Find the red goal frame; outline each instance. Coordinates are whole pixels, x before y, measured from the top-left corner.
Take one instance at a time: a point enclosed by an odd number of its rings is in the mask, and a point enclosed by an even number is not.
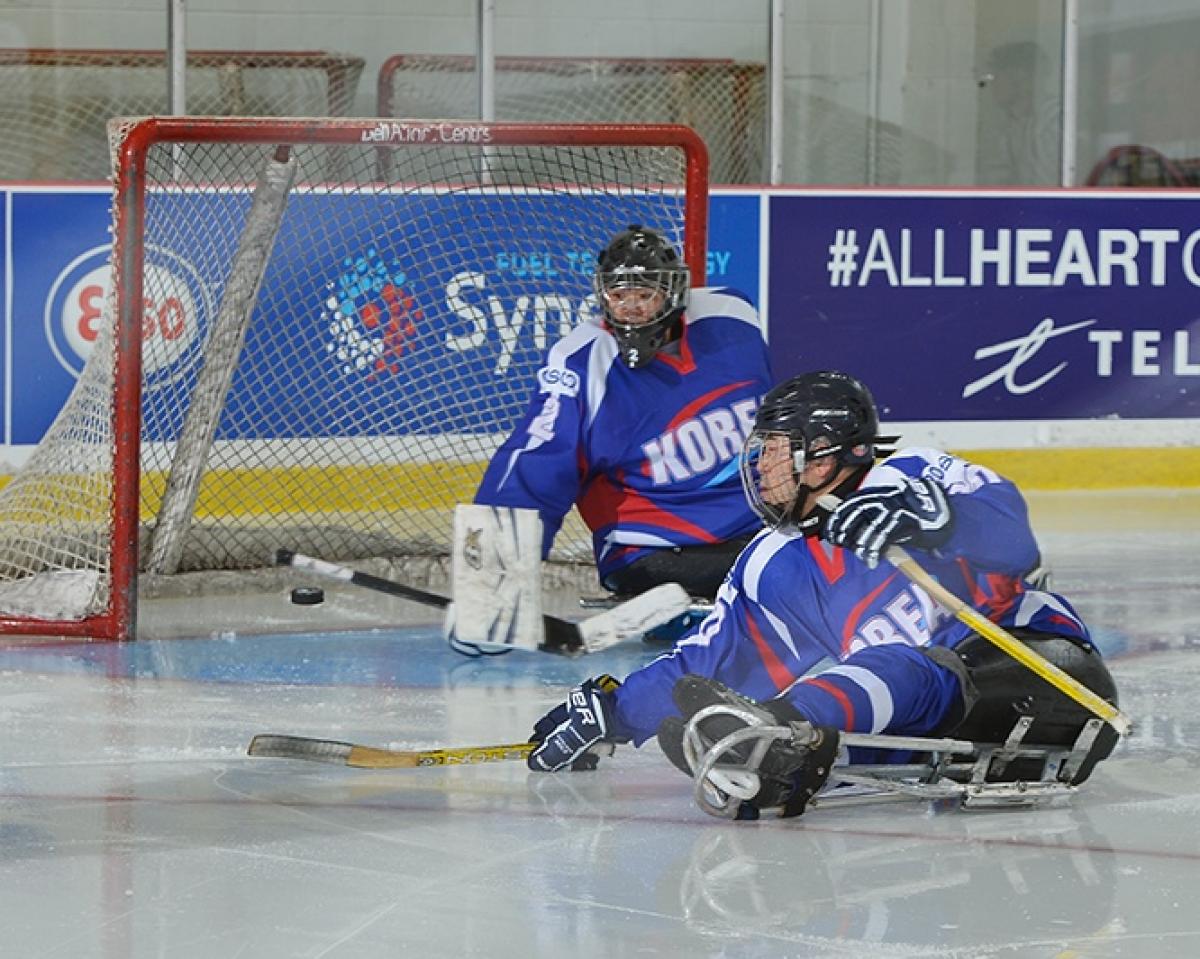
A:
[[[0,615],[0,632],[34,635],[56,635],[120,641],[136,637],[138,576],[142,361],[142,307],[144,275],[141,241],[144,227],[147,153],[156,144],[213,142],[286,146],[301,144],[364,144],[384,122],[396,150],[408,144],[427,146],[420,133],[433,125],[437,136],[486,136],[488,146],[660,147],[680,149],[685,158],[682,192],[684,215],[683,255],[696,286],[705,283],[708,205],[708,155],[702,139],[688,127],[677,125],[487,123],[461,120],[425,121],[318,119],[151,117],[133,123],[119,145],[114,181],[114,242],[112,258],[117,295],[115,313],[114,397],[112,406],[113,472],[109,601],[105,611],[77,620],[50,620]]]

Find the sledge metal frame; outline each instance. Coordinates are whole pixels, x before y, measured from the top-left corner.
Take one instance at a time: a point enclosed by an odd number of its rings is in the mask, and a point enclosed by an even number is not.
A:
[[[956,801],[963,810],[1037,806],[1074,796],[1079,787],[1072,782],[1087,758],[1104,724],[1099,718],[1090,719],[1070,746],[1027,743],[1026,738],[1034,717],[1020,717],[1002,743],[983,743],[947,738],[904,737],[881,734],[839,733],[839,749],[858,747],[927,753],[925,761],[905,764],[835,764],[826,785],[807,805],[811,809],[905,800]],[[735,818],[742,798],[727,790],[744,785],[746,773],[756,767],[772,743],[783,739],[802,749],[818,734],[809,723],[799,722],[781,726],[746,725],[713,744],[699,757],[690,746],[699,740],[698,722],[717,713],[741,715],[738,710],[721,704],[700,710],[690,720],[684,735],[685,752],[693,766],[696,803],[707,813],[722,818]],[[1008,779],[1004,775],[1010,764],[1019,759],[1041,761],[1038,779]],[[726,764],[719,761],[734,749],[753,742],[749,763]]]

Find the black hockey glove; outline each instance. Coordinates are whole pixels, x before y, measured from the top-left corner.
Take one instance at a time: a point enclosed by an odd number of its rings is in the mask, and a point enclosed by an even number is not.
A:
[[[536,723],[530,741],[539,745],[527,758],[528,767],[533,771],[552,772],[564,770],[583,771],[595,769],[603,748],[596,748],[610,737],[612,728],[613,693],[620,685],[619,681],[606,673],[586,681],[571,690],[566,702],[555,707]]]
[[[829,516],[824,531],[824,538],[853,552],[871,568],[876,566],[889,547],[910,544],[922,549],[933,550],[945,543],[952,531],[953,519],[948,497],[940,485],[929,479],[907,477],[895,487],[863,489],[848,495]]]

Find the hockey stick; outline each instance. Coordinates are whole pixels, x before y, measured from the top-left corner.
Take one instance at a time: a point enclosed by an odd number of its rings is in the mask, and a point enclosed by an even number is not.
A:
[[[983,771],[991,767],[994,758],[1012,759],[1024,756],[1045,756],[1047,748],[1039,746],[1024,747],[1014,735],[1005,744],[982,744],[964,740],[922,738],[840,732],[840,745],[930,753],[930,760],[917,764],[849,765],[834,763],[831,780],[857,786],[859,791],[835,791],[814,797],[811,806],[832,806],[900,799],[961,799],[964,805],[1031,805],[1072,793],[1076,787],[1063,782],[1049,781],[982,783]],[[537,745],[530,742],[420,750],[400,750],[360,745],[341,741],[277,734],[254,735],[247,751],[249,756],[307,761],[367,769],[392,769],[463,765],[525,760]],[[955,781],[946,777],[952,772],[968,773],[975,769],[981,781]],[[616,748],[611,742],[592,747],[601,755],[612,755]],[[1066,763],[1079,751],[1080,742],[1073,747],[1050,751],[1067,753]],[[719,756],[716,749],[701,771],[711,770]],[[697,777],[697,797],[703,796],[702,777]],[[1017,725],[1022,734],[1031,722],[1027,718]],[[706,798],[699,803],[707,811],[711,811]]]
[[[1012,635],[1002,627],[991,621],[940,584],[901,547],[890,547],[884,557],[900,570],[909,580],[922,588],[928,595],[965,624],[1078,704],[1109,724],[1122,736],[1130,730],[1130,720],[1121,711]],[[829,494],[819,498],[820,505],[827,509],[833,510],[841,501]]]
[[[410,768],[524,760],[535,747],[533,742],[409,751],[372,747],[337,741],[288,735],[260,734],[253,737],[248,749],[249,756],[304,760],[362,768]]]
[[[453,602],[449,597],[408,586],[404,584],[285,549],[278,549],[275,558],[277,565],[288,565],[362,587],[402,598],[436,608],[444,609]],[[546,614],[543,619],[545,640],[539,648],[549,652],[575,653],[584,651],[585,644],[577,624]]]
[[[679,584],[662,584],[605,612],[576,623],[547,614],[543,616],[544,641],[537,649],[547,652],[571,655],[600,651],[664,623],[687,611],[691,600]],[[448,597],[285,549],[277,549],[275,560],[277,565],[293,567],[444,610],[453,601]]]

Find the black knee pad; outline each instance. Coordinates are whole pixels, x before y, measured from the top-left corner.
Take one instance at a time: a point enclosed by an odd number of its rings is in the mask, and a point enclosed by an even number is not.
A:
[[[670,762],[678,769],[691,778],[692,772],[686,760],[683,745],[683,741],[686,724],[683,719],[678,716],[668,716],[662,721],[657,732],[657,740],[661,750]]]
[[[1055,746],[1071,746],[1093,714],[983,637],[973,636],[957,646],[954,651],[964,663],[980,697],[952,734],[957,738],[986,742],[1000,742],[1006,738],[1019,718],[1030,715],[1034,720],[1024,739],[1025,743]],[[1118,703],[1116,686],[1108,669],[1098,651],[1074,639],[1025,630],[1011,630],[1012,634],[1049,662],[1113,705]],[[1107,726],[1089,760],[1088,769],[1111,752],[1117,740]]]
[[[745,536],[727,542],[655,550],[637,561],[610,574],[603,583],[604,587],[622,596],[639,594],[663,583],[677,582],[692,596],[712,601],[737,557],[753,537]]]

